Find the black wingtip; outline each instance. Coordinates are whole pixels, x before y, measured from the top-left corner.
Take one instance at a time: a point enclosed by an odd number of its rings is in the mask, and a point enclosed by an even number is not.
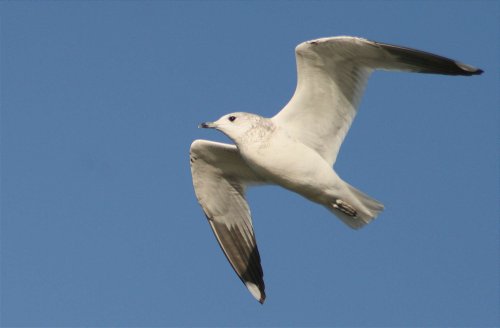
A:
[[[266,299],[266,295],[263,287],[259,287],[261,295],[260,299],[257,301],[262,305],[263,305]]]
[[[427,52],[406,47],[400,46],[377,42],[373,42],[384,49],[392,55],[397,57],[404,64],[414,66],[413,71],[421,73],[437,74],[461,76],[479,75],[483,73],[483,70],[477,68],[442,56]]]
[[[474,75],[481,75],[484,71],[481,69],[476,69],[477,70],[472,73]]]
[[[462,75],[465,75],[469,76],[474,75],[479,75],[483,73],[484,71],[481,69],[459,62],[455,62],[456,66],[461,70]]]

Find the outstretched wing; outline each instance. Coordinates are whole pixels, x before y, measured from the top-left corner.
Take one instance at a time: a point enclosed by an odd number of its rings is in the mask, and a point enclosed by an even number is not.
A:
[[[481,74],[482,70],[437,55],[408,48],[371,41],[360,38],[344,36],[318,39],[299,44],[295,50],[296,54],[298,77],[296,91],[290,101],[272,120],[287,130],[289,134],[315,150],[328,162],[333,165],[345,136],[357,112],[357,107],[369,76],[373,70],[378,69],[451,75],[472,75]]]
[[[263,279],[263,271],[254,233],[249,208],[244,196],[246,186],[250,184],[263,183],[262,179],[249,168],[240,156],[236,146],[232,145],[202,140],[195,140],[191,146],[190,151],[191,169],[195,193],[221,248],[235,271],[252,294],[259,302],[263,303],[265,299],[265,287]]]

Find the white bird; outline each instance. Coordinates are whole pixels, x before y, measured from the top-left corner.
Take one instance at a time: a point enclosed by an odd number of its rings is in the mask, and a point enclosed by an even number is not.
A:
[[[340,146],[357,112],[357,108],[369,75],[377,69],[465,76],[481,74],[482,70],[444,57],[408,48],[371,41],[362,38],[342,36],[312,40],[300,44],[295,48],[298,77],[295,93],[287,105],[271,119],[254,114],[237,112],[225,115],[214,122],[202,123],[200,127],[217,129],[234,141],[235,145],[195,139],[190,148],[191,170],[195,192],[218,242],[231,265],[253,296],[262,304],[266,298],[260,257],[255,238],[249,207],[245,198],[245,189],[250,185],[275,184],[297,193],[314,202],[324,206],[351,228],[357,229],[369,223],[384,209],[382,204],[342,180],[333,169]]]

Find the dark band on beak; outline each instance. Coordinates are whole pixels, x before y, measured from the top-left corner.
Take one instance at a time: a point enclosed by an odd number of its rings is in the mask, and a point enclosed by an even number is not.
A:
[[[202,128],[212,128],[213,126],[214,125],[210,122],[204,122],[198,125],[200,126],[197,127]]]

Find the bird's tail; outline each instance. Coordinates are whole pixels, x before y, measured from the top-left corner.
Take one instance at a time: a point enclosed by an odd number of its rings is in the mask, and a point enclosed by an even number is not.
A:
[[[345,199],[336,199],[326,207],[346,224],[353,229],[358,229],[369,223],[384,209],[384,205],[371,197],[345,182],[344,182],[350,196]]]

